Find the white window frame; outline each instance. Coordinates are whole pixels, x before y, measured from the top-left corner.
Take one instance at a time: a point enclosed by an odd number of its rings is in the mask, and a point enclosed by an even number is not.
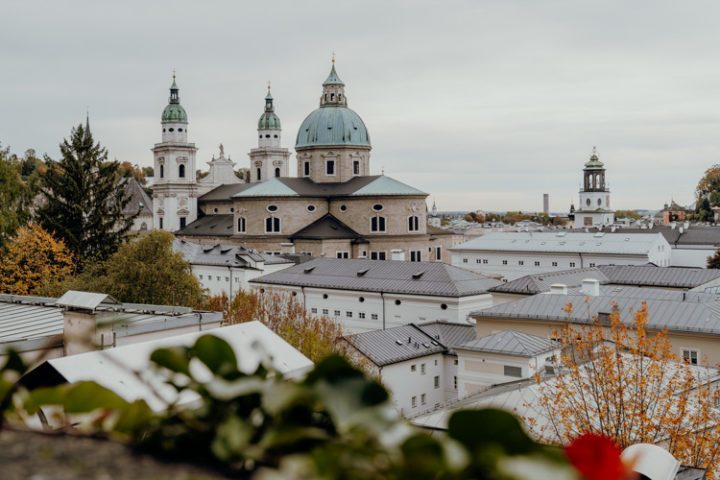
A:
[[[246,233],[247,229],[247,221],[245,217],[243,216],[238,216],[237,219],[236,225],[238,234],[239,233]]]
[[[688,347],[684,347],[680,349],[680,356],[683,360],[687,359],[690,365],[699,365],[700,358],[700,350],[693,348]],[[695,358],[693,364],[693,353]],[[686,353],[688,354],[686,357]]]

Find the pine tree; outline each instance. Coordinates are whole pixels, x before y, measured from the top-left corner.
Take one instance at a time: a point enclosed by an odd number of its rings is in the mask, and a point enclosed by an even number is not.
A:
[[[28,182],[21,177],[21,164],[13,154],[7,149],[0,149],[0,248],[4,245],[8,238],[15,234],[16,230],[27,222],[30,216],[29,209],[32,198],[32,190]]]
[[[131,225],[134,218],[123,216],[123,208],[131,201],[121,184],[118,161],[107,161],[107,150],[94,140],[87,120],[85,126],[81,124],[72,129],[70,137],[60,144],[62,158],[59,162],[46,157],[47,170],[43,177],[41,189],[46,201],[37,211],[37,219],[41,226],[63,241],[74,255],[79,270],[89,263],[106,259],[118,249]]]

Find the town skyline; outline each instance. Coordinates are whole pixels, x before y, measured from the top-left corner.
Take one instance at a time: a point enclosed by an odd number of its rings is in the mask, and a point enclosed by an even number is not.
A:
[[[595,144],[606,167],[614,208],[659,209],[672,198],[684,205],[691,203],[696,182],[718,158],[718,71],[708,62],[717,39],[709,12],[718,8],[709,3],[676,9],[663,5],[649,11],[639,6],[624,7],[622,20],[613,16],[613,2],[593,8],[560,1],[538,6],[509,2],[500,6],[484,2],[466,2],[456,11],[431,1],[413,10],[404,2],[384,6],[382,19],[373,16],[381,4],[371,3],[362,11],[336,4],[330,12],[322,1],[303,6],[283,2],[269,6],[223,4],[198,18],[192,3],[137,5],[133,8],[87,5],[82,19],[69,19],[62,6],[52,4],[36,15],[19,2],[7,7],[18,20],[0,33],[1,44],[17,46],[5,57],[9,71],[39,71],[28,77],[13,75],[0,80],[0,102],[10,114],[0,120],[1,144],[19,154],[29,147],[57,158],[59,142],[89,113],[94,134],[116,159],[146,166],[152,165],[151,147],[160,140],[160,114],[167,100],[172,71],[176,70],[181,99],[189,115],[189,139],[199,147],[197,167],[204,170],[221,142],[240,168],[249,165],[247,152],[256,146],[256,129],[269,79],[283,130],[283,146],[292,149],[300,122],[317,104],[333,50],[337,55],[337,72],[347,85],[348,105],[364,118],[372,140],[372,174],[384,173],[429,193],[440,210],[542,210],[542,193],[550,193],[550,211],[566,211],[572,201],[577,205],[582,168]],[[212,52],[198,47],[197,37],[218,47]],[[292,30],[299,25],[314,33],[295,38]],[[346,29],[350,17],[368,29]],[[57,17],[74,23],[47,23]],[[509,33],[498,25],[514,25]]]

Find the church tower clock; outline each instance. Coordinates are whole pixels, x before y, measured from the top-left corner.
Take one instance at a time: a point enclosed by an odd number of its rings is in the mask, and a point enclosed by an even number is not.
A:
[[[197,218],[196,148],[194,143],[188,143],[188,121],[186,112],[180,103],[179,90],[173,73],[173,82],[170,88],[170,99],[161,116],[162,141],[156,144],[152,150],[154,155],[154,173],[155,181],[153,186],[154,228],[173,232],[182,229]]]

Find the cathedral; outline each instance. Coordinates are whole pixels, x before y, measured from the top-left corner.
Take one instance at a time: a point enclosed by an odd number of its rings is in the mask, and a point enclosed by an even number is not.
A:
[[[348,107],[345,85],[338,75],[333,61],[331,71],[323,84],[318,108],[310,113],[301,124],[295,140],[296,175],[290,175],[290,151],[282,146],[282,128],[269,87],[257,129],[258,145],[249,152],[248,174],[245,179],[238,178],[233,171],[234,164],[220,145],[219,157],[209,161],[209,174],[198,180],[196,176],[196,148],[188,137],[188,117],[180,102],[179,90],[174,76],[168,104],[161,115],[162,141],[154,146],[153,224],[155,228],[167,230],[188,241],[205,244],[231,244],[270,253],[291,253],[333,258],[366,258],[382,260],[449,261],[447,249],[459,240],[455,235],[428,225],[427,193],[384,175],[372,175],[370,159],[372,147],[367,127],[360,116]]]

